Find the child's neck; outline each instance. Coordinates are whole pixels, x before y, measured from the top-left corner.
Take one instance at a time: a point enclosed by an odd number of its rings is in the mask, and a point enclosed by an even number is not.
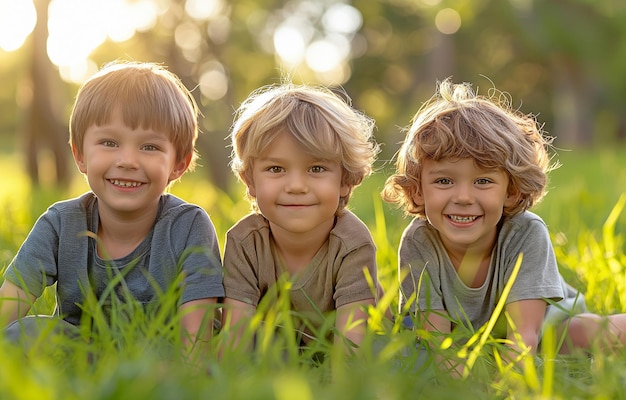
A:
[[[278,235],[278,238],[273,232],[275,247],[284,264],[284,268],[290,275],[294,275],[304,270],[308,266],[319,250],[329,237],[324,237],[312,238],[305,240],[300,235],[296,236],[290,235]]]
[[[467,286],[473,288],[481,287],[484,283],[487,277],[491,260],[492,248],[486,249],[482,248],[478,249],[470,247],[464,253],[455,255],[453,254],[449,254],[450,259],[461,281]]]
[[[481,287],[485,282],[489,269],[489,265],[491,262],[491,255],[472,254],[468,252],[460,262],[454,266],[459,277],[466,286],[473,288]]]
[[[279,253],[284,265],[285,270],[292,276],[297,274],[305,270],[313,258],[315,253],[310,254],[309,252],[298,254],[300,253],[285,253],[279,249]]]
[[[128,219],[107,215],[100,215],[100,220],[97,233],[98,237],[98,255],[104,259],[118,259],[128,255],[139,246],[153,227],[156,216],[156,211],[153,213],[146,213],[137,218]]]

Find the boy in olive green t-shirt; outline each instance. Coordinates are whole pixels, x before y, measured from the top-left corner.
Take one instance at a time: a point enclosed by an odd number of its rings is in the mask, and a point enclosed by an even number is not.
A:
[[[367,307],[375,304],[376,290],[370,287],[364,269],[377,282],[375,245],[365,224],[345,208],[352,190],[369,174],[379,148],[372,138],[373,122],[330,91],[321,87],[284,85],[261,88],[252,94],[241,106],[232,130],[233,156],[232,169],[245,185],[254,210],[229,230],[226,240],[224,259],[224,275],[225,295],[222,326],[236,328],[227,340],[230,347],[239,345],[244,321],[253,315],[262,298],[284,279],[290,281],[289,294],[292,308],[309,324],[317,328],[329,312],[335,312],[336,342],[343,336],[358,346],[366,329]],[[300,343],[307,343],[314,332],[299,328]]]

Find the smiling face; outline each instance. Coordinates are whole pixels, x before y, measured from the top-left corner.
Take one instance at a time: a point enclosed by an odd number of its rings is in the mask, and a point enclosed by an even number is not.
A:
[[[253,160],[251,178],[247,183],[249,194],[256,199],[259,210],[268,220],[274,236],[285,234],[293,235],[298,234],[327,236],[334,224],[335,216],[341,198],[349,193],[349,186],[342,184],[342,167],[338,161],[322,160],[307,153],[292,137],[289,133],[281,132],[264,153]]]
[[[431,159],[425,159],[422,166],[421,191],[414,197],[415,203],[424,205],[426,217],[433,227],[438,231],[447,250],[463,254],[468,248],[481,249],[488,253],[495,243],[497,232],[497,226],[503,214],[504,206],[514,201],[514,197],[508,193],[509,179],[506,173],[498,169],[485,169],[476,165],[473,159],[466,158],[458,160],[447,160],[435,161]]]
[[[131,129],[124,124],[119,112],[113,112],[108,123],[100,126],[92,125],[85,132],[82,149],[72,148],[75,161],[80,171],[86,175],[90,187],[99,199],[99,208],[101,215],[114,214],[119,216],[132,217],[148,212],[156,212],[159,199],[170,182],[180,177],[186,169],[192,157],[177,162],[175,149],[166,133],[143,128]]]

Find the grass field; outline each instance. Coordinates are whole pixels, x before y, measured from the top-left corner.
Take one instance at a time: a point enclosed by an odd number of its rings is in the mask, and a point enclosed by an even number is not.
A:
[[[564,357],[551,354],[548,336],[544,353],[524,358],[525,370],[503,367],[494,357],[501,343],[487,337],[467,351],[473,367],[469,376],[463,379],[453,379],[433,368],[428,357],[415,349],[413,333],[401,330],[398,325],[379,323],[382,307],[370,310],[372,326],[359,357],[350,358],[332,344],[320,340],[304,353],[299,353],[286,335],[270,330],[263,345],[251,353],[232,351],[219,362],[212,356],[192,364],[181,356],[176,319],[165,322],[134,309],[121,308],[119,313],[134,312],[132,320],[119,319],[108,325],[98,319],[97,305],[86,305],[95,315],[96,332],[89,343],[53,336],[34,343],[27,351],[10,347],[0,337],[0,399],[190,399],[207,398],[240,399],[457,399],[461,396],[470,399],[626,399],[626,350],[591,357],[581,354]],[[602,313],[626,311],[626,264],[623,235],[626,224],[626,213],[621,212],[622,196],[626,191],[626,149],[608,149],[585,152],[562,152],[558,155],[563,166],[552,173],[549,194],[535,210],[550,226],[561,270],[571,283],[585,293],[590,309]],[[80,178],[66,191],[33,188],[16,167],[17,159],[8,155],[0,157],[0,169],[6,171],[0,199],[0,270],[6,267],[39,214],[54,201],[80,194],[86,187]],[[401,232],[409,221],[397,210],[381,202],[378,194],[389,168],[387,164],[357,189],[350,206],[370,227],[378,247],[378,260],[382,285],[392,294],[397,292],[396,253]],[[227,228],[250,209],[239,193],[225,194],[201,179],[200,170],[174,186],[174,193],[205,208],[210,214],[222,241]],[[288,321],[289,311],[280,304],[263,310],[264,318],[273,317],[278,325]],[[50,311],[54,300],[49,292],[36,308],[42,312]],[[319,351],[329,354],[323,362],[314,362],[312,355]],[[386,300],[393,306],[398,300],[391,294]],[[440,349],[444,357],[450,349]]]

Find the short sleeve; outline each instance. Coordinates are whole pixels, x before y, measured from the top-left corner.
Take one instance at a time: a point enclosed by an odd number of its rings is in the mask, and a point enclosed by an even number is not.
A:
[[[400,304],[403,312],[411,311],[413,313],[417,312],[418,308],[422,310],[442,310],[446,308],[442,289],[441,274],[441,265],[445,262],[437,250],[437,241],[432,232],[427,227],[427,222],[416,217],[404,231],[400,240],[400,246],[398,250],[398,276],[400,280]]]
[[[525,219],[521,225],[512,224],[512,232],[507,235],[505,231],[503,236],[509,236],[511,238],[500,244],[502,254],[497,255],[503,262],[504,282],[508,282],[520,255],[523,259],[517,276],[507,300],[508,303],[523,300],[544,298],[556,301],[560,300],[564,297],[562,281],[548,230],[545,224],[538,217],[533,219]]]
[[[225,246],[224,259],[224,276],[225,296],[229,298],[253,305],[257,306],[261,296],[260,284],[258,275],[253,265],[258,264],[258,259],[254,253],[246,250],[248,241],[236,237],[232,231],[227,234]]]
[[[224,291],[222,279],[222,266],[216,232],[208,214],[198,207],[194,206],[189,208],[175,219],[176,226],[172,231],[173,235],[172,240],[178,241],[179,253],[179,269],[184,273],[183,288],[181,302],[185,303],[194,300],[205,298],[220,298],[224,296]],[[159,246],[157,242],[152,246]]]
[[[55,283],[57,278],[58,247],[59,243],[58,224],[58,215],[52,208],[40,216],[8,267],[4,274],[4,278],[36,297],[41,296],[45,288]]]
[[[347,304],[359,301],[367,300],[375,298],[376,287],[371,287],[369,280],[366,277],[366,270],[375,286],[377,284],[376,251],[374,244],[366,244],[345,255],[338,271],[337,280],[334,296],[335,304],[337,308]]]

